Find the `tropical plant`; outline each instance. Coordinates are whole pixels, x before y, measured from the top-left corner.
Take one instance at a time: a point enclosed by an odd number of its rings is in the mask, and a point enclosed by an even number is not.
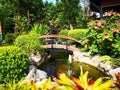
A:
[[[29,64],[29,60],[28,55],[24,52],[25,51],[17,47],[13,46],[7,46],[5,47],[0,47],[0,72],[1,70],[0,77],[0,83],[7,82],[11,81],[16,80],[16,82],[20,80],[22,78],[27,75]]]
[[[58,73],[58,78],[53,77],[53,81],[55,82],[52,82],[50,77],[46,80],[45,80],[40,83],[36,82],[37,81],[32,80],[28,82],[20,82],[17,84],[18,83],[14,84],[16,83],[13,84],[9,83],[5,86],[10,90],[14,90],[12,89],[19,90],[112,90],[112,87],[114,83],[115,83],[117,82],[113,80],[109,80],[111,79],[107,77],[102,77],[98,78],[95,82],[93,79],[89,78],[88,77],[88,71],[87,71],[83,74],[82,68],[81,67],[81,72],[79,78],[71,77],[71,79],[64,74],[65,73],[59,74]],[[119,72],[116,76],[119,76]],[[3,88],[2,86],[1,88]]]
[[[96,54],[98,53],[104,55],[106,55],[119,56],[120,52],[118,51],[120,50],[119,45],[120,45],[119,42],[120,38],[119,40],[120,32],[119,33],[120,29],[120,24],[119,20],[120,14],[116,12],[112,12],[112,11],[110,12],[105,12],[104,15],[103,19],[99,20],[94,20],[88,23],[88,28],[86,36],[86,39],[84,41],[85,48],[91,52],[92,54]]]
[[[60,84],[61,87],[57,87],[57,90],[67,90],[69,87],[69,90],[110,90],[110,87],[113,85],[114,81],[112,80],[107,80],[103,82],[104,79],[107,79],[107,76],[106,78],[104,77],[98,78],[96,81],[88,79],[87,77],[88,75],[88,71],[87,73],[86,71],[84,75],[82,71],[78,79],[74,77],[73,76],[70,80],[65,74],[59,74],[59,79],[55,79],[56,82]]]
[[[39,36],[40,36],[44,35],[48,33],[48,26],[43,24],[34,24],[34,25],[30,33],[28,34],[32,35],[36,35],[35,34]]]

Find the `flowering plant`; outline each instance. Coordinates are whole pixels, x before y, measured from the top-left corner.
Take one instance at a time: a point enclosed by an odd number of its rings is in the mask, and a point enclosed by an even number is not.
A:
[[[120,83],[120,72],[119,72],[115,74],[115,76],[117,80],[118,83]]]
[[[89,22],[88,25],[88,30],[86,35],[86,39],[84,41],[85,48],[91,52],[92,54],[96,54],[98,53],[104,55],[111,55],[118,56],[120,53],[120,15],[119,13],[110,11],[111,12],[105,12],[103,16],[103,19],[99,20],[94,20]]]
[[[101,77],[94,81],[94,80],[88,78],[88,71],[86,71],[83,75],[82,68],[81,71],[79,78],[71,77],[71,79],[68,77],[63,73],[58,75],[58,78],[53,78],[54,82],[51,81],[50,77],[46,80],[45,80],[42,82],[36,82],[33,80],[29,81],[31,82],[26,82],[15,84],[11,86],[11,85],[7,85],[11,87],[8,87],[6,88],[8,89],[10,88],[10,90],[112,90],[111,85],[112,87],[115,82],[114,80],[110,80],[109,78],[105,77]],[[3,87],[5,86],[1,87],[5,89],[0,89],[3,90],[7,90]]]
[[[79,77],[79,78],[72,77],[70,80],[65,74],[61,74],[59,75],[59,79],[53,79],[59,84],[61,85],[54,90],[111,90],[111,88],[109,88],[113,85],[114,81],[112,80],[108,80],[104,82],[103,83],[103,79],[105,79],[105,76],[104,78],[102,77],[97,79],[96,81],[88,79],[88,71],[83,74],[81,70],[81,73]]]

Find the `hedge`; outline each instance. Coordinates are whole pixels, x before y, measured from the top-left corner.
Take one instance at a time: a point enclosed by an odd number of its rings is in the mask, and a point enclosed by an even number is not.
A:
[[[23,77],[27,75],[28,71],[29,63],[29,59],[27,54],[21,49],[17,47],[13,46],[7,46],[5,47],[0,47],[0,72],[1,70],[0,75],[0,83],[8,82],[11,81],[15,81],[13,80],[17,81],[21,79]]]
[[[68,36],[68,34],[69,30],[61,30],[59,33],[59,35],[63,35]]]
[[[84,38],[85,36],[85,34],[87,30],[85,29],[73,29],[75,30],[71,30],[68,32],[68,36],[70,36],[78,40],[80,40]]]
[[[15,40],[15,44],[14,42],[15,46],[17,46],[21,48],[29,54],[32,53],[42,50],[43,52],[43,48],[41,47],[41,43],[38,38],[37,36],[31,35],[20,35],[22,36],[18,36]]]

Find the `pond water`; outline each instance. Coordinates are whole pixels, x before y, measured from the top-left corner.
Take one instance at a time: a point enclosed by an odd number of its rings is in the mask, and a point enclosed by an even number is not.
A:
[[[100,70],[95,67],[85,63],[79,63],[73,62],[71,66],[71,70],[69,71],[72,71],[70,75],[68,72],[69,68],[70,65],[68,59],[69,54],[65,51],[59,50],[53,50],[49,53],[51,54],[51,58],[45,61],[39,68],[45,71],[49,76],[53,76],[57,77],[57,74],[60,73],[64,73],[69,76],[71,75],[77,77],[80,75],[80,65],[82,66],[83,70],[83,72],[89,71],[89,77],[96,80],[97,78],[102,77],[108,76]]]

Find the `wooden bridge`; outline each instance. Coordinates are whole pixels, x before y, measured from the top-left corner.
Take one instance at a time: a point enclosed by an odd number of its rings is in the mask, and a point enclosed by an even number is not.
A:
[[[44,43],[43,47],[46,49],[63,49],[69,51],[79,51],[79,48],[77,48],[73,45],[70,45],[68,41],[68,40],[72,40],[80,44],[81,46],[81,42],[80,42],[76,39],[73,38],[69,36],[59,35],[45,35],[37,37],[40,39],[44,39]],[[61,40],[61,38],[63,39],[65,40]]]

